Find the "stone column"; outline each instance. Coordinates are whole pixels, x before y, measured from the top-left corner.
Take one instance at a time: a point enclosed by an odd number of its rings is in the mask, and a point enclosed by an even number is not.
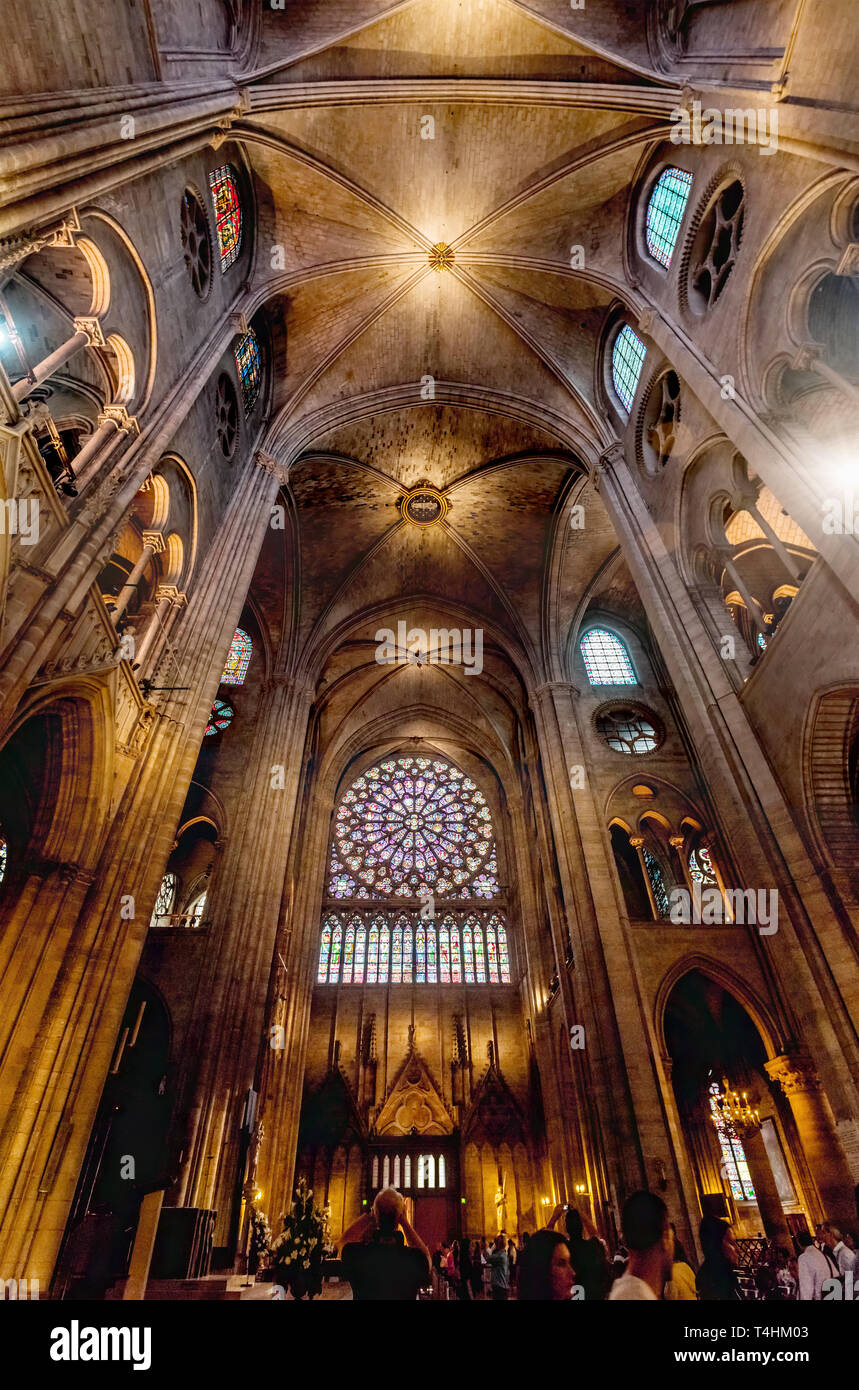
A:
[[[819,1194],[822,1212],[826,1218],[855,1219],[855,1184],[836,1128],[834,1116],[811,1057],[801,1053],[788,1053],[765,1063],[768,1076],[779,1083],[790,1105],[812,1178]]]
[[[130,435],[139,435],[140,427],[136,417],[130,416],[123,405],[109,405],[98,417],[98,427],[71,462],[80,494],[93,482],[112,453],[120,438]]]
[[[167,548],[163,535],[157,531],[143,531],[144,546],[141,555],[120,591],[115,604],[110,611],[115,624],[126,610],[150,561],[156,553],[161,553]]]
[[[105,347],[106,343],[99,320],[93,317],[81,317],[74,320],[75,332],[73,336],[33,368],[29,376],[17,382],[12,388],[12,394],[17,403],[23,401],[35,387],[55,374],[86,346]]]
[[[650,904],[653,920],[659,920],[660,915],[656,903],[651,882],[643,852],[644,840],[643,836],[631,836],[629,842],[631,847],[635,850],[640,866],[640,870]]]

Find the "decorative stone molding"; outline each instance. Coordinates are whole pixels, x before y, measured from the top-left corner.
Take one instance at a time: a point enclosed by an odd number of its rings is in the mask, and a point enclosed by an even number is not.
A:
[[[163,535],[160,531],[144,529],[142,533],[142,538],[144,545],[151,547],[155,554],[160,554],[166,550],[166,542]]]
[[[287,468],[263,450],[258,450],[255,456],[255,460],[258,466],[275,478],[282,485],[287,483],[289,474]]]
[[[75,333],[85,333],[88,339],[90,347],[105,348],[107,343],[100,320],[94,316],[81,316],[74,319]]]
[[[844,250],[836,268],[836,274],[840,276],[851,276],[859,274],[859,243],[851,242]]]
[[[74,247],[76,235],[81,231],[77,210],[72,208],[63,222],[31,237],[17,237],[0,240],[0,271],[13,267],[30,256],[48,247]]]
[[[229,315],[229,324],[237,335],[246,336],[250,331],[250,326],[247,317],[244,312],[236,312]]]
[[[764,1064],[770,1078],[781,1086],[783,1093],[787,1096],[798,1092],[817,1091],[821,1090],[821,1082],[812,1058],[808,1054],[800,1053],[782,1055]]]
[[[182,606],[187,605],[187,595],[172,584],[164,584],[158,586],[155,595],[156,601],[169,600],[176,606]]]
[[[99,427],[108,423],[115,424],[119,432],[140,436],[140,427],[136,416],[130,416],[125,406],[120,404],[112,404],[105,407],[104,411],[98,417]]]

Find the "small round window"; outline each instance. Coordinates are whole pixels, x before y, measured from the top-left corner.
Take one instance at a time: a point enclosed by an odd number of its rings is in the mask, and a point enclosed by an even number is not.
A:
[[[208,222],[202,206],[195,194],[186,189],[183,197],[181,212],[181,241],[186,269],[193,288],[200,299],[206,299],[211,289],[212,277],[212,250]]]
[[[239,417],[237,395],[232,382],[226,374],[222,374],[218,380],[215,406],[217,438],[220,449],[225,459],[229,460],[233,458],[238,443]]]
[[[745,195],[742,183],[735,179],[719,192],[703,217],[694,241],[690,261],[688,288],[689,305],[696,313],[703,314],[712,307],[721,294],[736,262],[742,237],[745,212]]]
[[[597,729],[610,748],[621,753],[633,755],[652,752],[659,746],[660,738],[654,723],[639,711],[628,707],[615,707],[598,715],[596,722]]]

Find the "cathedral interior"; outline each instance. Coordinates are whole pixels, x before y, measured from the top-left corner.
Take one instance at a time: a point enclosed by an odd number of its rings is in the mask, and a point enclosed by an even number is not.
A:
[[[0,136],[0,1272],[69,1298],[111,1228],[110,1297],[246,1269],[254,1210],[276,1229],[304,1177],[338,1237],[389,1184],[406,1195],[424,1241],[537,1230],[558,1202],[576,1205],[614,1249],[625,1197],[641,1188],[659,1193],[690,1253],[703,1214],[723,1215],[750,1241],[856,1218],[859,1130],[859,142],[855,92],[855,6],[834,0],[140,0],[2,1],[8,18]]]

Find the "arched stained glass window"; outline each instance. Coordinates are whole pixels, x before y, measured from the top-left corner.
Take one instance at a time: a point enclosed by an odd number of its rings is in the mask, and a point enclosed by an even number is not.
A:
[[[378,983],[388,983],[389,961],[390,931],[388,925],[382,925],[379,931],[379,950]]]
[[[615,338],[612,350],[611,360],[612,382],[617,396],[628,414],[631,410],[643,366],[646,353],[645,345],[629,325],[624,325]]]
[[[412,947],[412,927],[406,926],[403,932],[403,950],[402,983],[412,983],[413,954]]]
[[[666,269],[670,264],[692,186],[692,175],[673,166],[662,172],[653,188],[647,206],[645,236],[648,253]]]
[[[222,272],[226,271],[238,258],[242,241],[242,213],[235,173],[231,166],[226,165],[210,172],[209,181],[215,217]]]
[[[327,983],[329,959],[330,954],[332,933],[330,923],[326,921],[322,933],[318,973],[318,983]]]
[[[710,1088],[710,1107],[721,1150],[723,1172],[729,1181],[733,1197],[740,1201],[755,1201],[755,1192],[742,1144],[735,1131],[727,1125],[717,1103],[717,1098],[720,1093],[720,1086],[715,1082]]]
[[[473,936],[475,971],[475,978],[477,983],[486,983],[486,978],[483,935],[482,928],[479,922],[475,920],[473,928]]]
[[[462,970],[460,946],[460,938],[459,929],[456,925],[452,925],[451,930],[451,983],[462,983]]]
[[[719,890],[718,878],[708,849],[700,844],[691,850],[688,861],[690,876],[693,882],[699,882],[703,888],[715,888]]]
[[[489,983],[499,983],[499,977],[496,935],[493,925],[490,923],[486,931],[486,942],[488,969]]]
[[[446,1185],[446,1163],[444,1155],[439,1155],[438,1160],[438,1184],[439,1188],[444,1188]]]
[[[435,1156],[431,1154],[421,1154],[418,1160],[418,1188],[434,1188],[436,1184],[435,1179]]]
[[[339,923],[333,928],[329,973],[329,983],[337,983],[339,978],[339,970],[341,953],[342,935],[342,929]]]
[[[379,1160],[378,1155],[374,1155],[372,1162],[372,1185],[373,1189],[379,1189]]]
[[[261,386],[261,361],[259,343],[255,334],[251,330],[237,341],[234,348],[235,361],[241,389],[245,414],[250,415],[259,397]]]
[[[5,879],[8,865],[8,843],[5,834],[0,829],[0,884]]]
[[[391,981],[394,985],[401,983],[402,977],[402,926],[398,924],[394,929],[392,944]]]
[[[666,919],[670,918],[670,908],[668,894],[662,869],[658,861],[646,847],[642,852],[645,865],[652,891],[657,913],[660,918]]]
[[[415,983],[425,983],[426,979],[426,934],[423,926],[418,926],[415,936],[416,949],[415,970]]]
[[[438,979],[436,929],[433,925],[429,925],[426,929],[426,977],[427,983],[436,983]]]
[[[351,983],[354,957],[355,934],[354,929],[351,925],[346,929],[345,938],[343,959],[342,982],[343,984]]]
[[[247,673],[252,653],[252,640],[248,633],[238,627],[233,637],[222,677],[221,684],[239,686],[244,683]]]
[[[228,702],[222,699],[215,699],[203,736],[212,736],[227,729],[233,720],[234,714],[234,709]]]
[[[178,883],[177,875],[172,872],[167,872],[162,879],[150,922],[151,927],[158,925],[158,920],[169,916],[173,911]],[[5,876],[6,857],[5,859],[6,845],[5,837],[2,837],[2,863],[3,873]]]
[[[627,648],[616,634],[604,628],[596,627],[587,631],[580,640],[580,648],[590,685],[636,685],[637,680]]]
[[[384,1157],[382,1167],[383,1171],[382,1180],[382,1185],[386,1188],[390,1186],[390,1156],[386,1154]]]
[[[439,977],[441,983],[449,983],[451,978],[450,971],[450,931],[448,925],[442,925],[439,930]]]
[[[379,928],[375,924],[370,928],[369,939],[369,944],[367,968],[367,983],[377,983],[379,943]]]
[[[463,929],[463,943],[464,977],[466,983],[474,983],[474,957],[471,928],[466,925]]]
[[[407,1153],[404,1157],[404,1173],[403,1184],[406,1189],[411,1188],[411,1155]]]
[[[500,979],[501,983],[510,983],[510,970],[506,930],[500,918],[496,916],[492,919],[497,933],[499,967]]]
[[[394,1155],[393,1170],[393,1186],[399,1190],[400,1184],[401,1157],[399,1153],[398,1153]]]
[[[365,926],[361,925],[357,928],[356,935],[355,960],[353,977],[354,983],[363,983],[364,979],[366,948],[366,931]]]

